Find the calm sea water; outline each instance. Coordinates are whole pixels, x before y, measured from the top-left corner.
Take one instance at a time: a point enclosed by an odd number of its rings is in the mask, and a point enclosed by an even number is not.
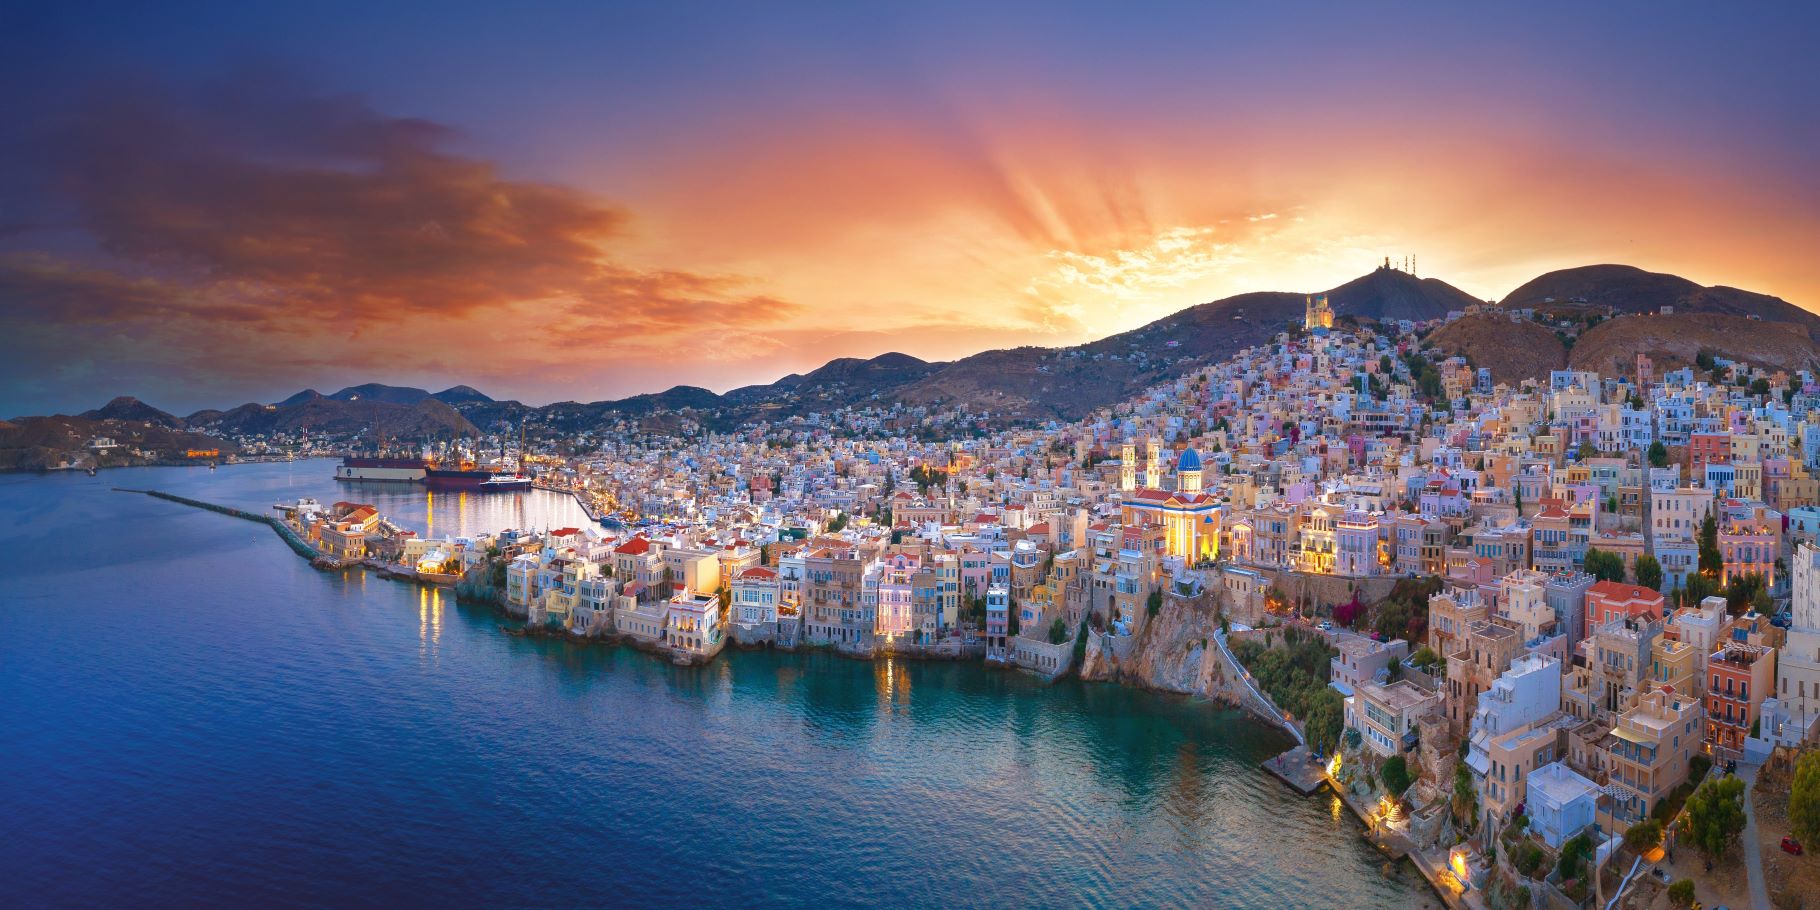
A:
[[[505,526],[553,527],[585,520],[570,499],[550,493],[429,497],[414,488],[338,488],[325,461],[218,469],[133,469],[83,476],[0,476],[0,832],[0,903],[10,907],[993,906],[1379,907],[1436,904],[1412,870],[1385,867],[1332,797],[1296,798],[1256,766],[1286,744],[1280,734],[1219,707],[1106,685],[1055,684],[969,665],[854,662],[817,654],[731,653],[706,668],[682,669],[632,650],[511,638],[489,611],[360,572],[321,574],[293,555],[267,527],[108,488],[149,487],[258,510],[302,496],[375,500],[405,525],[453,533]]]

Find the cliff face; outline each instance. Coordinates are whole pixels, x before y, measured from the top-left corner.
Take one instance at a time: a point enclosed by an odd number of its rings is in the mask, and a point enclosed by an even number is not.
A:
[[[1213,638],[1219,627],[1219,609],[1214,596],[1208,594],[1190,600],[1167,595],[1156,617],[1148,618],[1137,632],[1123,640],[1112,636],[1096,636],[1091,640],[1081,671],[1083,679],[1119,682],[1150,689],[1209,697],[1222,697]]]

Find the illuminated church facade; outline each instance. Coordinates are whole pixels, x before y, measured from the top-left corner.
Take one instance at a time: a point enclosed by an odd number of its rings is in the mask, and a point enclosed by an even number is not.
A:
[[[1158,525],[1164,530],[1164,553],[1193,563],[1215,560],[1218,556],[1223,510],[1217,498],[1203,489],[1203,466],[1199,453],[1191,448],[1182,450],[1176,465],[1176,490],[1160,490],[1161,474],[1159,448],[1152,442],[1148,448],[1148,464],[1145,474],[1146,486],[1136,487],[1135,447],[1127,443],[1124,450],[1126,458],[1122,474],[1121,520],[1127,525]]]

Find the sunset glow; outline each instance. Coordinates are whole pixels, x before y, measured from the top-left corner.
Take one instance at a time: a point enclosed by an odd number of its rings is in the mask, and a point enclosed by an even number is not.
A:
[[[1550,269],[1614,261],[1780,296],[1804,307],[1819,299],[1816,77],[1801,61],[1812,14],[1693,7],[1640,24],[1625,10],[1536,5],[1495,13],[1444,5],[1386,10],[1187,8],[1140,18],[1103,9],[972,12],[963,7],[779,14],[754,8],[630,14],[582,6],[503,24],[482,7],[414,17],[399,11],[308,17],[223,6],[192,33],[148,9],[95,18],[63,6],[12,17],[0,72],[26,92],[0,130],[0,314],[6,334],[3,411],[85,408],[121,389],[179,410],[372,380],[436,387],[460,383],[531,402],[612,398],[684,383],[722,390],[816,367],[830,357],[899,351],[934,360],[1019,344],[1066,345],[1129,329],[1196,303],[1251,290],[1325,290],[1390,257],[1488,299]]]

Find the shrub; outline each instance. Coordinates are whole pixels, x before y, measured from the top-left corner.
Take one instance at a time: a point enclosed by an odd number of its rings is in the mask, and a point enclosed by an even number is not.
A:
[[[1147,615],[1154,618],[1159,613],[1162,603],[1162,595],[1160,590],[1155,590],[1150,593],[1146,603]]]
[[[1663,834],[1662,823],[1653,819],[1634,824],[1624,835],[1623,840],[1624,846],[1634,852],[1641,853],[1652,849],[1662,841]]]
[[[1066,640],[1067,634],[1067,628],[1065,622],[1062,618],[1057,617],[1051,625],[1048,634],[1048,641],[1052,644],[1060,644]]]
[[[1697,784],[1700,780],[1704,779],[1711,768],[1713,763],[1711,757],[1703,753],[1696,753],[1689,761],[1689,781]]]
[[[1694,903],[1696,890],[1694,882],[1689,879],[1680,879],[1670,885],[1667,892],[1671,901],[1675,906],[1685,908],[1691,907]]]
[[[1797,838],[1810,845],[1820,842],[1820,752],[1810,751],[1800,759],[1795,768],[1791,784],[1788,812],[1791,827]]]
[[[1545,861],[1546,857],[1542,849],[1534,843],[1526,843],[1512,851],[1513,863],[1519,872],[1526,877],[1533,877]]]
[[[1563,880],[1577,878],[1586,861],[1592,856],[1593,847],[1590,838],[1584,832],[1563,843],[1555,869]]]
[[[1400,794],[1407,790],[1412,782],[1404,756],[1396,755],[1388,759],[1381,768],[1380,775],[1385,784],[1387,791],[1393,794]]]

